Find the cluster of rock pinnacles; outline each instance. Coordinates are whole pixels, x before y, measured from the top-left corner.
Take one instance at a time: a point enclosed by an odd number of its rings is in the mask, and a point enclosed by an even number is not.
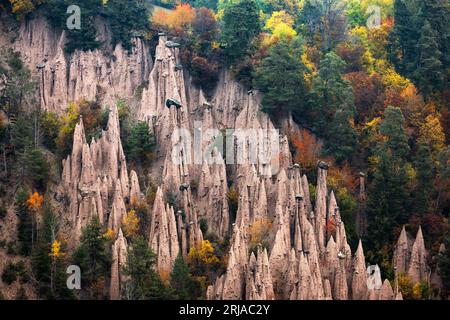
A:
[[[157,158],[150,174],[159,185],[152,208],[148,233],[149,246],[157,255],[157,272],[169,274],[178,255],[186,256],[191,248],[203,240],[199,219],[205,217],[210,231],[220,238],[231,237],[227,268],[207,290],[207,299],[403,299],[397,285],[376,275],[375,287],[368,286],[367,268],[361,241],[352,255],[334,193],[327,188],[327,164],[319,163],[315,200],[312,204],[308,180],[291,158],[287,135],[298,129],[291,119],[283,120],[278,141],[279,151],[276,171],[273,164],[260,162],[234,165],[230,171],[219,150],[213,148],[209,155],[214,163],[193,164],[189,159],[189,147],[174,132],[177,127],[193,133],[196,122],[202,124],[199,130],[218,129],[256,129],[256,136],[250,136],[233,151],[246,159],[253,152],[250,145],[275,128],[269,117],[259,111],[260,94],[248,91],[233,79],[228,71],[221,72],[217,88],[207,99],[201,90],[194,86],[188,74],[180,67],[179,48],[167,45],[167,36],[161,34],[153,61],[147,45],[139,38],[134,39],[134,48],[128,54],[119,43],[108,57],[100,50],[76,52],[69,56],[64,53],[64,32],[58,34],[47,25],[45,19],[37,17],[21,25],[14,47],[24,53],[24,61],[31,66],[39,64],[41,106],[60,113],[68,101],[100,99],[103,104],[110,106],[108,125],[99,138],[87,142],[82,118],[75,128],[72,151],[63,162],[61,181],[55,193],[55,200],[63,209],[69,247],[73,248],[79,243],[81,232],[93,216],[97,216],[103,225],[114,232],[115,240],[112,246],[113,259],[110,286],[110,299],[120,299],[123,279],[122,268],[126,263],[128,245],[120,225],[127,213],[127,203],[143,201],[143,196],[136,171],[128,170],[120,136],[119,117],[115,102],[118,97],[133,97],[136,118],[147,122],[157,142]],[[410,241],[404,227],[397,244],[393,263],[397,275],[405,272],[415,282],[430,278],[421,228],[414,241]],[[270,244],[250,249],[249,227],[262,218],[272,221]],[[231,221],[228,199],[229,181],[233,183],[239,197],[235,222]],[[165,195],[169,192],[177,194],[178,211],[168,204]],[[178,102],[181,107],[166,107],[167,98]],[[205,137],[201,147],[206,147],[214,137]],[[327,221],[332,221],[335,227],[331,232],[327,227]],[[107,44],[109,34],[99,34]],[[189,186],[192,181],[198,181],[195,190]],[[182,159],[178,164],[173,161],[174,155]]]

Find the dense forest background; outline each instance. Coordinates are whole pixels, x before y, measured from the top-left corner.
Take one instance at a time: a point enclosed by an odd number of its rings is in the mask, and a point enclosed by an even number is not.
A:
[[[299,162],[311,181],[315,181],[315,164],[320,159],[333,163],[329,172],[329,185],[335,192],[353,251],[360,237],[363,241],[368,261],[379,264],[387,278],[393,279],[392,261],[393,247],[403,225],[413,232],[422,226],[431,264],[439,264],[446,288],[450,293],[450,258],[436,254],[442,242],[450,249],[449,223],[450,203],[450,51],[449,0],[228,0],[162,1],[79,0],[83,23],[88,29],[67,31],[66,53],[102,48],[92,20],[100,15],[110,24],[113,44],[120,43],[131,51],[131,37],[139,36],[155,47],[159,31],[164,31],[180,43],[183,65],[207,95],[215,88],[220,70],[228,68],[243,85],[263,92],[262,111],[268,113],[276,125],[291,114],[301,128],[300,133],[290,137],[295,162]],[[101,281],[105,280],[109,271],[108,235],[95,220],[83,234],[82,243],[73,256],[64,254],[64,245],[55,236],[53,211],[46,204],[45,196],[48,185],[59,179],[53,170],[70,151],[75,124],[82,114],[88,136],[96,137],[106,125],[108,112],[94,101],[72,102],[62,117],[39,108],[36,93],[38,82],[22,62],[19,53],[2,49],[0,56],[0,219],[4,218],[12,198],[19,220],[18,229],[19,243],[8,243],[0,238],[0,245],[13,255],[32,257],[30,267],[22,261],[10,263],[2,276],[4,283],[38,281],[40,298],[74,298],[65,288],[64,260],[71,259],[87,269],[88,297],[102,298]],[[129,258],[137,262],[127,271],[134,283],[130,295],[135,298],[204,298],[206,285],[226,266],[226,245],[209,238],[201,248],[190,253],[188,262],[178,259],[171,275],[162,280],[150,267],[156,261],[140,231],[154,199],[155,187],[147,188],[147,204],[135,209],[135,217],[129,220],[127,237],[135,244]],[[153,158],[154,142],[146,123],[131,121],[132,111],[124,101],[118,101],[125,154],[132,167],[142,173]],[[43,14],[55,28],[65,28],[66,10],[73,0],[0,0],[0,10],[20,21],[34,14]],[[413,299],[428,298],[425,288],[416,288],[404,278],[402,284],[403,297]],[[358,175],[365,174],[367,198],[361,199]],[[236,208],[237,193],[231,188],[229,196],[230,208]],[[17,297],[25,297],[25,290],[20,290]],[[381,13],[378,25],[376,13]]]

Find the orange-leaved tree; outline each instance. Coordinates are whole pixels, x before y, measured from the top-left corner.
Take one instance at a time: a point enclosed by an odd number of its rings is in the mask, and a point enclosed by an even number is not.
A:
[[[152,17],[152,21],[153,25],[159,28],[164,30],[173,32],[176,34],[181,34],[190,32],[195,15],[195,9],[186,3],[179,3],[173,11],[159,10],[155,11]]]
[[[33,192],[35,193],[30,193],[30,194],[27,200],[27,205],[29,210],[30,210],[32,217],[32,226],[31,230],[32,234],[31,241],[32,239],[32,250],[34,247],[34,241],[37,236],[37,230],[38,232],[37,223],[37,215],[41,208],[44,201],[44,196],[38,193],[39,192]],[[36,231],[36,237],[35,236],[35,229]]]
[[[319,158],[322,148],[322,143],[311,133],[305,129],[300,129],[297,135],[291,136],[291,142],[295,149],[294,162],[300,163],[303,169],[307,172],[314,169],[317,161]]]

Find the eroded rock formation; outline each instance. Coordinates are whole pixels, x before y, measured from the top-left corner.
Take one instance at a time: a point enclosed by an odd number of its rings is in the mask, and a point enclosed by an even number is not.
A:
[[[120,228],[117,238],[112,246],[112,260],[111,271],[110,294],[110,300],[119,300],[121,297],[121,293],[122,285],[126,278],[123,274],[123,269],[127,263],[127,241],[123,235],[122,231]]]
[[[72,152],[63,162],[63,166],[61,182],[56,198],[67,206],[68,212],[66,217],[67,227],[70,232],[69,243],[72,248],[78,243],[82,228],[86,226],[94,216],[98,216],[99,222],[109,227],[117,236],[123,216],[126,214],[126,205],[129,201],[130,189],[129,176],[120,138],[119,122],[117,109],[114,105],[109,114],[107,130],[102,132],[101,137],[97,140],[93,139],[89,144],[86,140],[82,117],[76,126],[74,134]],[[133,193],[137,193],[137,185],[136,174],[132,172],[133,182]]]
[[[44,17],[36,17],[21,24],[16,38],[13,45],[14,49],[20,52],[25,63],[29,65],[31,70],[36,70],[38,65],[43,66],[37,71],[40,82],[40,91],[41,107],[60,113],[65,110],[68,102],[83,99],[92,101],[98,99],[108,105],[114,105],[117,98],[126,97],[132,97],[136,91],[147,79],[152,66],[152,61],[148,48],[140,38],[133,39],[134,47],[129,53],[119,44],[113,48],[107,48],[111,55],[106,55],[102,49],[91,51],[76,51],[70,55],[65,55],[64,46],[66,39],[65,33],[51,28]],[[95,23],[99,31],[98,38],[105,43],[110,43],[111,36],[103,20],[99,18]]]
[[[167,275],[171,272],[174,262],[180,252],[175,216],[173,207],[164,204],[162,189],[158,188],[154,202],[150,228],[149,242],[149,246],[157,255],[157,269],[161,275]]]
[[[150,172],[151,180],[159,182],[151,214],[147,243],[157,255],[157,269],[161,275],[168,275],[178,254],[186,256],[191,248],[198,245],[208,233],[221,239],[229,235],[231,239],[226,272],[217,277],[207,291],[208,299],[384,299],[401,299],[398,289],[378,275],[380,287],[369,289],[363,247],[360,241],[354,256],[351,251],[334,192],[327,187],[328,163],[318,162],[315,203],[311,201],[308,180],[297,164],[293,164],[286,131],[277,132],[269,117],[259,111],[261,96],[256,92],[248,91],[233,79],[228,71],[221,72],[217,88],[209,99],[192,82],[188,74],[180,67],[179,49],[166,47],[167,36],[160,36],[153,63],[146,44],[141,39],[134,39],[135,48],[128,54],[119,45],[112,49],[112,57],[107,57],[99,50],[75,53],[68,56],[63,54],[64,33],[55,35],[42,19],[34,19],[21,26],[15,47],[25,53],[25,61],[30,67],[45,61],[45,67],[39,71],[41,78],[41,106],[61,113],[67,102],[81,98],[100,100],[111,108],[107,129],[98,140],[86,141],[82,118],[75,128],[72,151],[64,161],[61,182],[55,197],[59,203],[67,209],[65,230],[72,248],[78,243],[82,228],[95,216],[115,233],[110,293],[112,299],[120,298],[121,268],[126,262],[127,243],[120,227],[128,204],[141,201],[143,197],[136,172],[128,170],[120,136],[118,113],[114,102],[117,97],[134,97],[138,120],[147,121],[158,145],[156,161]],[[427,278],[426,253],[421,228],[412,244],[403,228],[398,242],[394,262],[396,273],[407,273],[415,282]],[[265,242],[255,245],[251,226],[266,220],[272,227]],[[237,213],[233,222],[227,196],[231,183],[238,195]],[[219,135],[224,129],[234,129],[227,143],[227,152],[220,150]],[[206,219],[208,232],[204,235],[200,226],[201,219]],[[264,157],[262,150],[274,150],[278,156]],[[201,136],[199,145],[194,144],[195,134]],[[175,203],[168,204],[167,195],[173,196]],[[179,106],[167,104],[168,99],[178,102]],[[138,87],[142,88],[142,96],[136,97]],[[227,169],[230,159],[234,165]]]
[[[403,227],[396,246],[394,254],[393,264],[396,275],[407,275],[414,284],[424,280],[428,281],[429,273],[429,268],[427,262],[427,251],[426,251],[421,227],[419,227],[416,237],[414,241],[408,238],[408,236],[404,226]]]

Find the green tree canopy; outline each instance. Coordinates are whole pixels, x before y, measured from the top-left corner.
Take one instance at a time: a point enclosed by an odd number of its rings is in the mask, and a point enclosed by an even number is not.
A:
[[[416,67],[412,75],[421,91],[426,96],[430,95],[433,91],[434,88],[441,89],[443,85],[445,77],[444,74],[443,65],[441,61],[442,53],[439,49],[436,32],[431,27],[429,22],[426,20],[421,30],[421,35],[417,45],[418,58]]]
[[[386,109],[383,122],[380,126],[380,132],[384,137],[379,140],[377,144],[373,149],[373,167],[371,171],[373,177],[369,190],[367,205],[368,235],[370,249],[375,256],[373,262],[379,262],[382,267],[386,267],[391,256],[391,251],[389,257],[380,256],[387,253],[381,249],[394,241],[394,236],[393,231],[398,227],[407,222],[408,216],[409,193],[406,157],[409,150],[407,142],[407,137],[404,126],[405,120],[400,109],[391,106]]]
[[[305,98],[307,89],[304,78],[304,74],[306,71],[306,67],[300,59],[300,54],[294,50],[291,42],[287,40],[281,40],[269,49],[268,55],[264,58],[256,71],[255,80],[255,86],[264,94],[262,102],[262,110],[273,115],[287,114],[289,112],[302,110],[302,105]]]
[[[408,138],[404,127],[405,123],[405,119],[400,108],[389,106],[385,111],[384,116],[384,120],[380,126],[380,133],[388,138],[386,142],[383,141],[378,144],[378,148],[386,149],[396,158],[400,160],[404,160],[406,156],[409,152],[410,148],[408,144]]]
[[[309,96],[308,106],[308,113],[315,130],[319,133],[326,134],[329,124],[335,117],[335,113],[339,110],[343,111],[349,116],[353,116],[355,109],[353,92],[350,83],[342,78],[345,67],[345,62],[337,55],[333,52],[328,52],[320,62],[318,73],[313,79],[312,84],[312,89]]]
[[[255,0],[240,0],[230,2],[225,5],[222,22],[223,24],[221,37],[222,45],[230,63],[233,63],[244,56],[249,48],[254,37],[258,35],[260,31],[259,12]]]
[[[345,160],[351,160],[357,146],[357,137],[356,132],[351,123],[353,119],[352,113],[347,110],[338,110],[335,115],[333,120],[330,124],[330,127],[327,134],[327,138],[325,146],[327,153],[333,156],[337,163],[341,163]]]
[[[428,145],[421,144],[418,148],[414,163],[415,165],[417,180],[414,197],[414,207],[415,212],[420,214],[431,213],[433,208],[432,204],[432,198],[434,194],[435,188],[434,184],[435,172],[435,167],[432,156],[431,151]]]
[[[97,216],[95,216],[83,230],[80,239],[80,244],[74,253],[73,257],[74,263],[80,267],[82,275],[82,287],[87,288],[87,293],[89,298],[103,298],[103,289],[105,281],[105,277],[109,277],[111,265],[111,255],[107,248],[107,241],[102,232],[102,227]]]
[[[194,299],[194,286],[195,284],[193,279],[189,272],[189,268],[180,254],[176,259],[174,263],[173,269],[170,276],[170,281],[171,287],[175,294],[177,299],[183,300],[187,300]]]

